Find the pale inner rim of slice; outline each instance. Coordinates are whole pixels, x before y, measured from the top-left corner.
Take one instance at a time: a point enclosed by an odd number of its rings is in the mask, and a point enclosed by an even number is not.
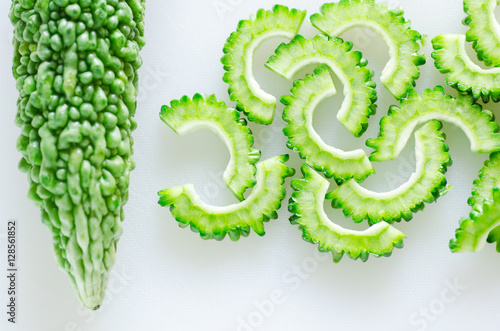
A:
[[[328,33],[330,36],[335,37],[341,36],[345,31],[358,27],[362,27],[374,30],[385,42],[389,48],[389,55],[390,59],[385,66],[381,74],[381,82],[386,83],[390,82],[391,78],[396,71],[399,63],[398,56],[399,58],[399,49],[396,43],[394,42],[389,33],[385,28],[376,22],[360,20],[356,20],[348,23],[342,24],[338,29]]]
[[[453,114],[448,112],[444,114],[438,111],[432,111],[428,113],[408,120],[405,125],[397,136],[392,155],[392,157],[396,158],[406,145],[411,134],[417,125],[434,119],[451,123],[463,130],[470,142],[472,151],[476,152],[480,150],[480,142],[476,138],[473,129],[467,125],[466,121],[458,114]]]
[[[324,199],[318,198],[316,197],[325,197],[327,193],[330,184],[327,180],[321,177],[321,185],[317,192],[314,194],[316,198],[316,210],[320,219],[321,224],[325,225],[332,231],[342,236],[348,235],[365,236],[377,236],[390,226],[392,233],[398,235],[399,231],[388,223],[384,222],[377,223],[362,231],[353,230],[344,228],[330,220],[327,215],[324,209]],[[320,176],[316,173],[313,173],[313,176]]]
[[[258,197],[267,192],[269,188],[264,186],[267,173],[266,168],[267,163],[273,164],[278,162],[273,158],[261,162],[257,164],[256,184],[252,189],[251,193],[245,200],[226,206],[216,206],[210,205],[201,200],[201,199],[194,188],[193,184],[187,184],[179,187],[180,190],[184,190],[184,193],[189,196],[192,201],[192,203],[207,213],[213,215],[222,215],[236,212],[244,208],[250,207]]]
[[[496,17],[495,13],[495,9],[499,2],[498,0],[490,0],[489,5],[488,3],[488,8],[489,26],[490,26],[493,33],[498,41],[500,41],[500,25],[497,20]]]
[[[284,37],[290,39],[294,37],[296,33],[294,31],[276,30],[268,31],[259,35],[255,36],[253,40],[249,43],[245,50],[244,75],[246,78],[249,90],[253,93],[252,94],[263,102],[267,104],[276,104],[277,100],[274,96],[264,91],[256,80],[253,71],[253,63],[254,55],[256,50],[262,43],[268,39],[276,37]]]
[[[500,74],[500,68],[483,69],[471,60],[466,51],[465,47],[465,42],[466,40],[465,35],[449,35],[451,39],[451,37],[455,37],[458,44],[458,52],[457,56],[464,61],[466,67],[470,69],[471,71],[482,74],[490,74],[495,75]]]
[[[370,169],[372,168],[371,164],[364,150],[360,149],[355,150],[351,151],[345,151],[326,144],[315,130],[313,126],[313,119],[314,113],[318,105],[325,99],[336,94],[336,90],[332,80],[331,86],[330,86],[319,94],[313,96],[310,102],[304,110],[305,114],[306,122],[306,129],[308,132],[310,137],[319,145],[320,149],[324,150],[328,152],[336,157],[344,159],[359,158],[359,159],[363,158],[363,162],[364,166]]]
[[[230,153],[230,159],[228,164],[225,170],[223,175],[223,179],[226,184],[230,183],[231,180],[235,173],[236,162],[235,149],[235,144],[234,140],[224,129],[222,125],[214,120],[204,119],[189,119],[191,120],[186,120],[175,130],[180,136],[190,133],[199,129],[206,128],[218,135],[227,147]]]
[[[307,55],[293,63],[280,74],[288,80],[292,80],[296,73],[301,69],[306,66],[317,63],[318,64],[326,64],[337,76],[343,84],[344,94],[344,100],[337,114],[337,118],[345,127],[345,122],[354,99],[353,92],[349,79],[341,68],[331,56],[323,55]]]
[[[387,192],[375,192],[367,189],[355,181],[351,180],[345,183],[347,185],[360,194],[363,198],[384,199],[394,199],[399,196],[403,195],[406,192],[417,183],[424,173],[425,166],[426,162],[426,151],[424,148],[424,139],[422,135],[417,131],[415,135],[416,141],[415,151],[416,161],[416,171],[412,173],[408,181],[403,184],[397,188]]]

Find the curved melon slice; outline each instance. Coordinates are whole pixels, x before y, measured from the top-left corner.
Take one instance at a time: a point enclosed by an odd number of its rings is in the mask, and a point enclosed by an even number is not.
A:
[[[435,37],[432,41],[433,47],[436,50],[431,54],[435,61],[435,66],[441,73],[446,74],[446,83],[459,91],[464,92],[471,93],[476,100],[482,98],[483,102],[487,102],[491,99],[495,102],[500,101],[500,68],[484,69],[472,62],[465,50],[465,35],[442,34]]]
[[[342,0],[337,3],[326,3],[321,8],[321,13],[313,14],[310,19],[313,26],[331,37],[337,37],[347,30],[357,27],[366,27],[377,33],[386,43],[389,47],[390,59],[382,72],[381,81],[397,100],[403,97],[415,86],[415,81],[419,76],[420,72],[418,67],[426,62],[425,54],[419,53],[422,36],[416,31],[411,29],[411,23],[403,17],[403,9],[395,9],[389,10],[385,2],[377,3],[373,0]]]
[[[276,5],[271,12],[261,9],[252,17],[248,20],[243,20],[239,22],[237,30],[229,36],[223,50],[225,55],[220,59],[226,71],[223,77],[223,81],[229,84],[230,100],[237,102],[237,109],[245,113],[251,121],[263,124],[271,124],[272,122],[277,101],[275,97],[263,91],[253,75],[253,58],[255,50],[265,41],[270,38],[279,37],[293,38],[297,33],[306,15],[306,11],[293,9],[280,5]]]
[[[292,187],[295,191],[290,199],[289,210],[294,214],[290,219],[291,224],[298,224],[305,241],[318,244],[320,252],[332,252],[333,262],[339,262],[345,253],[351,258],[366,261],[371,253],[376,256],[390,256],[394,247],[399,248],[403,247],[403,239],[405,235],[395,228],[385,222],[378,223],[363,231],[356,231],[344,228],[332,222],[325,213],[323,206],[326,194],[329,187],[329,182],[311,168],[304,164],[301,170],[305,178],[292,180]]]
[[[218,101],[214,95],[208,97],[201,94],[195,94],[191,100],[187,95],[178,100],[172,100],[170,106],[163,106],[159,117],[178,134],[183,135],[201,128],[207,128],[213,131],[224,141],[230,152],[230,161],[223,175],[223,179],[227,186],[240,201],[244,199],[243,195],[246,189],[254,186],[256,182],[255,177],[256,169],[255,164],[260,158],[260,151],[252,148],[254,140],[251,130],[247,127],[245,119],[239,118],[239,114],[235,109],[227,108],[226,104],[222,101]]]
[[[483,61],[487,65],[500,66],[500,25],[496,19],[495,14],[495,8],[498,2],[497,0],[464,0],[464,12],[468,15],[463,24],[470,26],[466,34],[467,41],[471,41],[476,52],[479,60]]]
[[[496,242],[497,244],[497,251],[500,251],[500,188],[496,188],[492,190],[491,199],[486,201],[482,207],[482,212],[478,215],[461,221],[460,226],[456,231],[456,238],[450,241],[450,248],[452,252],[478,252],[484,247],[487,242],[491,243]]]
[[[489,158],[479,172],[479,178],[474,181],[474,186],[472,190],[472,194],[467,203],[472,207],[469,218],[461,220],[460,226],[456,231],[456,239],[450,241],[450,247],[453,252],[476,252],[481,250],[484,246],[486,242],[497,242],[497,249],[500,253],[500,158],[500,152],[496,152],[491,154]]]
[[[326,98],[336,93],[328,66],[322,65],[315,69],[313,74],[308,76],[304,79],[295,81],[290,95],[282,97],[281,102],[286,105],[283,112],[283,118],[288,124],[283,131],[288,138],[287,146],[295,151],[318,171],[322,172],[328,177],[334,177],[336,181],[340,183],[351,178],[361,181],[374,171],[365,152],[361,149],[347,152],[326,144],[316,132],[313,127],[313,115],[318,104]]]
[[[354,136],[359,137],[367,129],[369,116],[375,113],[377,96],[374,83],[372,79],[374,73],[366,67],[367,62],[359,51],[352,51],[352,43],[344,41],[338,38],[330,38],[324,35],[318,35],[311,39],[307,39],[298,34],[289,44],[282,44],[275,50],[276,55],[271,56],[265,66],[287,79],[291,80],[299,69],[311,64],[326,64],[341,81],[344,87],[345,98],[340,109],[337,114],[337,118]]]
[[[327,195],[327,199],[332,199],[332,207],[341,208],[346,216],[351,216],[356,223],[367,219],[371,225],[383,221],[390,222],[399,221],[403,218],[407,221],[411,220],[414,213],[424,208],[424,203],[430,203],[436,201],[438,197],[447,192],[445,173],[451,162],[451,158],[448,152],[448,147],[444,141],[444,134],[439,131],[442,125],[439,121],[434,120],[427,123],[415,133],[416,144],[415,148],[416,160],[416,170],[407,182],[392,191],[380,193],[366,189],[351,179]]]
[[[248,198],[239,203],[222,207],[208,205],[201,200],[191,184],[173,187],[163,190],[158,193],[160,197],[159,202],[160,206],[169,206],[172,214],[182,228],[189,226],[194,232],[198,232],[203,239],[210,239],[223,240],[227,233],[234,242],[242,236],[248,236],[251,228],[259,235],[265,235],[263,223],[277,218],[277,212],[285,195],[283,184],[286,177],[293,176],[295,171],[284,164],[288,159],[288,155],[282,155],[257,163],[257,183]]]
[[[377,139],[368,139],[366,145],[376,150],[369,156],[371,161],[380,161],[396,159],[406,144],[411,134],[417,125],[433,119],[450,122],[462,129],[470,140],[472,152],[490,153],[494,151],[500,150],[500,137],[498,125],[494,122],[492,113],[487,110],[483,110],[481,106],[475,103],[473,97],[468,95],[460,95],[456,98],[446,95],[442,86],[437,86],[432,90],[426,89],[420,97],[414,90],[406,98],[402,100],[400,106],[391,106],[387,115],[380,120],[380,131]]]

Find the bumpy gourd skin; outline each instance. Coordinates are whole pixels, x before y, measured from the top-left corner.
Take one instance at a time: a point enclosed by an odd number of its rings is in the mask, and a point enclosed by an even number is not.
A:
[[[463,0],[463,6],[464,10],[467,15],[463,22],[469,29],[466,34],[467,41],[473,42],[473,47],[477,54],[478,59],[483,62],[488,66],[492,65],[496,67],[500,66],[500,43],[499,30],[500,26],[496,20],[494,10],[498,3],[498,0]]]
[[[450,247],[453,252],[477,252],[481,250],[487,242],[491,243],[496,242],[497,249],[500,253],[500,176],[500,152],[493,152],[480,170],[478,178],[474,180],[471,197],[468,199],[468,203],[472,208],[468,218],[465,218],[460,221],[460,225],[455,234],[455,239],[450,241]]]
[[[300,179],[293,179],[291,185],[294,190],[289,202],[289,211],[293,214],[289,219],[291,224],[298,225],[304,240],[311,243],[318,244],[318,249],[322,252],[331,252],[334,263],[340,262],[345,252],[352,259],[366,262],[370,254],[377,256],[390,256],[394,248],[402,248],[405,235],[401,232],[386,222],[380,222],[363,231],[356,231],[344,228],[330,220],[323,209],[324,200],[330,183],[316,172],[309,165],[305,164],[300,168],[304,177]]]
[[[377,138],[371,138],[367,140],[366,145],[376,150],[370,156],[370,161],[383,161],[397,158],[417,124],[424,123],[432,119],[444,121],[454,124],[463,130],[471,142],[471,151],[482,153],[490,153],[500,149],[500,137],[498,124],[494,120],[493,114],[475,102],[472,96],[462,94],[454,98],[444,93],[444,87],[437,86],[433,89],[425,89],[421,96],[413,89],[406,98],[402,99],[399,106],[391,106],[387,115],[380,120],[380,131]]]
[[[320,13],[313,14],[310,19],[312,25],[331,37],[339,37],[343,32],[355,27],[365,27],[373,30],[386,42],[389,47],[390,60],[382,72],[381,81],[396,99],[400,99],[413,89],[420,74],[418,67],[426,63],[426,56],[420,52],[423,36],[416,31],[411,29],[411,22],[403,17],[403,9],[388,9],[388,3],[372,0],[341,0],[337,2],[322,4]]]
[[[82,303],[89,309],[96,309],[102,304],[110,269],[114,265],[117,241],[122,233],[123,207],[128,198],[129,173],[134,167],[131,131],[136,128],[135,114],[138,83],[137,69],[143,64],[138,52],[144,45],[144,0],[13,0],[10,15],[14,28],[14,62],[13,71],[20,94],[16,122],[22,131],[17,146],[23,156],[19,167],[27,173],[30,184],[29,197],[42,209],[42,220],[51,230],[56,258],[60,266],[69,276]]]
[[[435,61],[435,66],[441,73],[446,74],[446,83],[461,92],[465,92],[471,94],[476,100],[481,98],[484,103],[489,102],[490,98],[495,102],[500,102],[500,68],[483,69],[471,61],[466,52],[466,36],[457,34],[441,34],[432,39],[432,44],[435,51],[431,54]]]

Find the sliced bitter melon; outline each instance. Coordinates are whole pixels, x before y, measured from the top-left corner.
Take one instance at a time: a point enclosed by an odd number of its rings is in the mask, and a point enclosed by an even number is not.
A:
[[[443,87],[438,86],[433,89],[426,89],[420,97],[415,90],[411,91],[407,97],[401,101],[400,106],[391,106],[387,115],[380,120],[380,133],[376,139],[368,139],[366,145],[376,150],[369,156],[371,161],[381,161],[395,159],[404,147],[415,127],[420,123],[424,123],[432,119],[442,120],[454,124],[463,130],[471,142],[471,148],[472,152],[490,153],[500,149],[500,137],[498,125],[494,122],[492,112],[483,109],[479,104],[474,103],[473,97],[469,95],[459,95],[456,99],[444,93]]]
[[[486,242],[497,242],[497,250],[500,249],[500,239],[499,232],[497,228],[500,224],[500,192],[498,188],[500,187],[500,152],[496,152],[491,154],[489,158],[479,172],[479,178],[474,181],[474,186],[472,191],[472,195],[467,202],[473,208],[468,218],[461,221],[460,226],[456,231],[456,239],[450,242],[450,247],[453,252],[476,252],[482,249]]]
[[[389,46],[390,59],[382,72],[381,81],[397,100],[404,97],[413,87],[420,74],[418,66],[423,65],[426,60],[425,55],[418,53],[420,48],[419,43],[423,37],[416,31],[411,29],[411,23],[404,18],[402,9],[395,9],[389,10],[386,3],[377,3],[373,0],[340,0],[340,3],[328,3],[323,5],[320,13],[312,15],[310,19],[313,26],[331,37],[338,37],[344,32],[355,27],[364,27],[374,30]]]
[[[265,66],[287,79],[291,80],[298,70],[312,63],[326,64],[337,76],[344,86],[344,92],[345,98],[337,115],[338,120],[355,136],[359,137],[367,129],[369,116],[375,113],[377,96],[374,83],[371,79],[375,73],[366,67],[367,62],[359,51],[352,51],[352,43],[346,42],[339,38],[330,38],[324,35],[318,35],[311,39],[306,39],[298,34],[289,44],[282,44],[275,50],[276,55],[271,56]]]
[[[240,201],[244,199],[243,195],[246,189],[254,186],[256,182],[255,176],[256,170],[255,164],[260,158],[260,151],[252,148],[254,140],[251,130],[247,126],[246,120],[240,117],[239,112],[232,108],[227,108],[226,104],[222,101],[218,101],[214,95],[207,97],[201,94],[195,94],[192,100],[188,97],[184,96],[179,100],[172,100],[170,106],[163,106],[160,115],[161,119],[177,133],[182,135],[203,127],[207,128],[215,132],[226,144],[230,152],[230,161],[223,175],[223,179],[227,186]]]
[[[446,83],[459,91],[471,93],[476,100],[481,97],[484,102],[488,102],[491,97],[494,102],[500,101],[500,68],[483,69],[471,61],[465,50],[465,35],[442,34],[435,37],[432,41],[433,46],[435,50],[431,56],[435,59],[435,66],[441,73],[446,74]]]
[[[474,181],[474,185],[471,196],[468,201],[468,204],[473,208],[469,217],[474,217],[479,215],[483,212],[482,207],[485,202],[492,199],[493,188],[500,187],[500,152],[496,152],[491,154],[489,158],[479,172],[479,178]]]
[[[190,226],[194,232],[199,232],[202,239],[211,239],[222,240],[227,233],[234,242],[242,236],[248,236],[251,228],[259,235],[265,235],[263,223],[277,218],[277,212],[285,195],[283,184],[286,177],[293,176],[295,171],[284,164],[288,159],[288,155],[282,155],[260,162],[257,166],[257,183],[246,200],[236,204],[222,207],[206,205],[199,197],[191,184],[169,188],[159,192],[159,205],[164,206],[170,206],[170,210],[181,227]]]
[[[456,230],[456,239],[450,241],[450,249],[454,252],[478,252],[485,246],[486,242],[492,243],[497,241],[497,251],[500,251],[500,227],[500,189],[496,188],[492,190],[492,199],[486,201],[482,208],[482,213],[474,217],[467,219],[461,221],[459,229]]]
[[[498,2],[497,0],[464,0],[464,12],[468,15],[463,24],[470,26],[466,34],[467,41],[471,41],[476,52],[479,60],[483,61],[487,65],[500,66],[500,26],[495,17],[495,8]]]
[[[239,22],[237,30],[230,35],[223,49],[224,55],[221,60],[226,72],[223,77],[223,81],[230,84],[229,88],[230,100],[237,102],[237,109],[244,112],[248,116],[249,120],[263,124],[268,124],[272,123],[277,101],[275,97],[263,91],[255,79],[253,73],[253,56],[255,51],[263,41],[273,37],[285,37],[291,39],[296,35],[306,15],[306,11],[293,9],[280,5],[275,5],[272,11],[259,10],[250,20],[243,20]]]
[[[328,177],[334,177],[338,183],[351,178],[361,181],[374,171],[366,154],[362,149],[346,152],[328,145],[320,138],[313,128],[313,114],[317,105],[324,99],[336,93],[335,87],[329,69],[327,65],[322,65],[315,69],[313,74],[308,76],[304,79],[295,81],[290,95],[282,97],[281,102],[286,105],[283,112],[283,118],[288,124],[283,131],[288,138],[287,146],[296,151],[311,165],[317,170],[322,172]]]
[[[355,222],[361,222],[366,219],[371,225],[383,221],[390,222],[399,221],[403,218],[407,221],[412,220],[412,214],[424,208],[424,203],[431,203],[447,191],[445,173],[451,161],[447,146],[444,141],[445,137],[443,133],[439,131],[442,125],[439,121],[434,120],[427,123],[415,133],[416,144],[415,148],[416,160],[416,170],[411,176],[409,180],[398,188],[388,192],[381,193],[371,191],[361,186],[355,181],[351,179],[327,195],[327,199],[332,199],[332,207],[341,208],[346,216],[351,216]]]
[[[299,229],[303,232],[303,237],[306,241],[319,244],[319,250],[323,252],[331,251],[334,262],[339,262],[345,253],[352,259],[360,258],[363,262],[367,260],[370,254],[377,256],[389,256],[392,252],[394,247],[399,248],[403,247],[403,239],[405,235],[395,228],[385,222],[378,223],[363,231],[356,231],[344,228],[332,222],[325,213],[323,205],[328,188],[329,182],[304,163],[301,170],[305,178],[292,180],[292,187],[295,191],[290,200],[289,211],[295,215],[290,217],[290,223],[299,225]]]

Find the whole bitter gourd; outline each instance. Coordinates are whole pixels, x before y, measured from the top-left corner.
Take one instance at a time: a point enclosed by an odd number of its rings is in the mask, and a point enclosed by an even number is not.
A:
[[[144,45],[144,16],[145,0],[12,0],[10,16],[14,28],[14,59],[13,72],[20,93],[16,122],[22,132],[18,140],[18,148],[23,155],[19,168],[27,172],[30,185],[29,196],[42,210],[42,220],[49,228],[53,236],[54,252],[60,267],[68,274],[83,305],[90,309],[97,309],[103,301],[110,269],[114,265],[117,242],[122,232],[123,207],[128,198],[129,173],[134,167],[131,132],[136,128],[135,114],[138,83],[137,71],[142,63],[139,52]]]

